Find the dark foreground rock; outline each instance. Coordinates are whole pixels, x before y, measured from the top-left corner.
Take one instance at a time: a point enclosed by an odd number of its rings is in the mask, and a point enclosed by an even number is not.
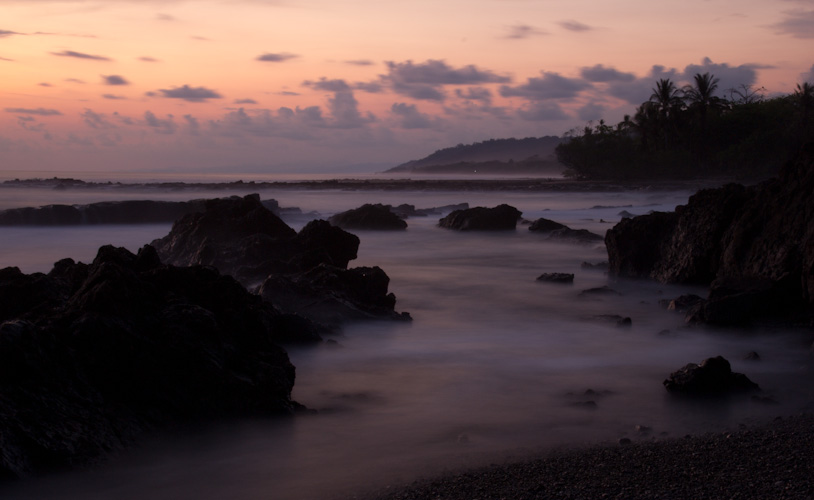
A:
[[[557,222],[544,218],[540,218],[533,222],[529,227],[529,231],[541,234],[552,240],[570,241],[582,244],[589,244],[601,242],[605,239],[601,236],[584,229],[576,230]]]
[[[730,364],[725,358],[718,356],[717,357],[704,359],[699,365],[691,363],[686,365],[678,371],[671,373],[663,383],[666,389],[672,393],[690,396],[711,396],[755,391],[759,390],[759,386],[750,380],[744,374],[732,372]]]
[[[439,220],[438,227],[463,231],[474,230],[484,230],[488,231],[499,230],[515,230],[518,221],[522,214],[518,209],[506,204],[502,204],[494,208],[476,207],[463,210],[456,210]]]
[[[315,333],[306,323],[291,320],[232,279],[206,267],[178,267],[162,264],[153,247],[145,246],[135,255],[125,249],[105,246],[90,265],[62,260],[47,274],[24,275],[16,267],[0,270],[0,476],[5,479],[85,465],[133,442],[146,431],[189,422],[204,422],[222,418],[290,414],[301,407],[290,398],[296,371],[278,342],[294,340],[313,340]]]
[[[230,274],[251,289],[260,288],[262,296],[284,312],[303,314],[316,321],[324,321],[329,317],[331,327],[344,321],[375,317],[405,319],[410,316],[394,312],[395,297],[387,292],[389,277],[379,268],[348,269],[348,262],[356,258],[360,241],[358,237],[323,220],[313,220],[297,233],[262,205],[257,194],[241,198],[237,197],[207,200],[203,212],[188,214],[176,222],[168,235],[153,242],[161,258],[171,264],[182,266],[203,265],[215,267],[223,274]]]
[[[712,284],[715,291],[694,315],[695,320],[726,324],[743,324],[762,317],[781,317],[814,310],[814,218],[814,145],[809,145],[795,160],[786,165],[777,178],[749,187],[733,184],[719,188],[702,190],[691,197],[686,205],[677,207],[673,213],[655,213],[624,220],[608,231],[605,240],[608,251],[610,272],[616,276],[652,278],[667,283]]]
[[[379,230],[404,230],[408,226],[407,222],[393,212],[389,206],[380,204],[366,204],[358,208],[339,213],[329,218],[329,222],[334,225],[346,229]]]
[[[535,279],[538,281],[554,283],[573,283],[574,279],[574,274],[570,273],[543,273]]]
[[[401,487],[391,486],[382,491],[354,496],[356,500],[405,500],[442,499],[446,500],[497,499],[547,500],[552,499],[614,499],[637,500],[667,499],[671,500],[692,499],[698,500],[743,499],[803,500],[814,497],[814,415],[803,415],[780,419],[760,426],[733,431],[652,442],[633,442],[625,445],[606,445],[549,453],[541,457],[447,474],[443,477],[421,480]]]

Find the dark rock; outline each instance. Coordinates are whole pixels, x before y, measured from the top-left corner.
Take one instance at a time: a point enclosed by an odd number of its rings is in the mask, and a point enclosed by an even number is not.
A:
[[[597,263],[591,263],[583,261],[579,266],[583,269],[597,269],[604,270],[608,268],[608,262],[606,261],[601,262]]]
[[[439,220],[439,227],[464,231],[471,230],[515,230],[519,218],[523,214],[515,208],[506,204],[502,204],[493,208],[478,207],[462,210],[455,210],[445,217]]]
[[[540,218],[533,222],[529,227],[529,231],[540,233],[552,240],[569,240],[585,244],[595,243],[603,241],[603,237],[584,229],[576,230],[572,229],[565,225],[545,218]]]
[[[102,247],[92,265],[76,264],[68,260],[59,261],[50,274],[23,275],[12,268],[0,271],[0,296],[25,290],[30,299],[16,302],[13,310],[6,305],[0,331],[0,476],[8,478],[85,465],[127,445],[149,430],[192,421],[210,421],[226,417],[289,414],[301,407],[290,398],[295,370],[278,341],[289,340],[302,330],[306,339],[312,334],[306,325],[285,324],[288,319],[230,277],[201,266],[182,268],[161,264],[153,250],[146,246],[136,256],[123,248]]]
[[[574,274],[568,273],[543,273],[535,279],[539,281],[555,283],[573,283],[574,279]]]
[[[758,361],[762,359],[761,358],[760,356],[757,352],[753,351],[750,351],[744,358],[744,360],[754,361]]]
[[[695,320],[715,322],[719,324],[743,324],[763,316],[780,317],[814,308],[814,225],[810,224],[814,217],[814,144],[808,144],[795,159],[784,167],[777,178],[749,187],[732,184],[719,188],[699,191],[673,213],[656,213],[624,220],[608,231],[606,238],[611,273],[620,276],[653,278],[663,282],[708,284],[721,280],[740,280],[737,286],[727,285],[728,291],[699,308],[702,312],[694,316]]]
[[[632,319],[629,317],[625,317],[618,315],[608,314],[603,315],[596,315],[592,318],[608,323],[610,323],[618,327],[632,327]]]
[[[607,296],[621,296],[621,293],[607,286],[604,286],[587,289],[582,291],[577,295],[580,297]]]
[[[349,320],[375,317],[386,318],[404,318],[409,316],[394,312],[395,297],[387,292],[389,277],[379,268],[347,269],[349,261],[356,258],[359,244],[358,237],[323,220],[310,221],[298,234],[261,205],[257,194],[241,198],[236,197],[207,201],[207,211],[186,216],[175,223],[169,235],[153,242],[162,258],[176,265],[202,264],[215,267],[225,274],[231,274],[246,286],[257,287],[263,297],[285,312],[302,315],[310,320],[334,324]]]
[[[407,228],[407,222],[393,212],[389,206],[378,204],[366,204],[358,208],[339,213],[329,218],[329,222],[334,225],[347,229],[380,230],[403,230]]]
[[[732,372],[730,364],[725,358],[719,356],[703,360],[700,365],[688,364],[679,370],[673,373],[662,383],[669,392],[693,396],[710,395],[720,395],[729,393],[746,392],[759,390],[759,386],[742,374]]]
[[[674,299],[665,299],[659,300],[659,304],[666,308],[668,310],[679,312],[686,312],[704,301],[702,297],[692,294],[685,294],[687,295],[682,295]]]
[[[0,225],[71,225],[94,224],[140,224],[166,222],[171,222],[186,214],[204,209],[204,200],[194,200],[186,202],[180,202],[145,200],[121,200],[123,201],[101,202],[84,205],[50,205],[37,208],[27,207],[0,211]]]

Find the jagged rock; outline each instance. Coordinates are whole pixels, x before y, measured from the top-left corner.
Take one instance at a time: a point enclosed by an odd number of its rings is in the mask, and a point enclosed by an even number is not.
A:
[[[529,227],[529,231],[536,232],[545,235],[548,239],[570,241],[586,244],[594,243],[603,241],[603,237],[584,229],[576,230],[557,222],[543,218],[533,221]]]
[[[738,324],[763,316],[785,316],[789,311],[814,310],[814,226],[810,222],[814,217],[814,147],[810,143],[795,160],[786,165],[777,178],[749,187],[732,184],[720,188],[699,191],[673,213],[656,213],[624,220],[608,231],[606,238],[611,273],[619,276],[650,277],[663,282],[709,284],[717,280],[740,280],[739,289],[728,286],[728,291],[701,307],[703,313],[695,315],[695,319],[725,324],[732,320]],[[745,316],[738,311],[747,312],[751,304],[758,307]],[[772,304],[783,304],[782,308],[776,310]]]
[[[515,230],[518,221],[522,214],[519,210],[506,204],[502,204],[493,208],[478,207],[461,210],[455,210],[445,217],[439,220],[439,227],[464,231],[471,230]]]
[[[188,215],[176,222],[168,235],[153,242],[162,258],[173,264],[182,265],[198,264],[216,267],[223,273],[232,275],[247,287],[258,287],[261,295],[286,312],[304,314],[308,319],[333,325],[349,320],[367,318],[404,318],[394,311],[395,297],[387,292],[389,277],[379,268],[346,269],[350,260],[357,258],[359,238],[323,220],[310,221],[298,234],[262,206],[256,194],[241,198],[235,197],[208,201],[206,212]]]
[[[669,392],[692,396],[719,395],[731,393],[757,391],[760,387],[749,379],[746,375],[732,372],[730,363],[722,356],[704,359],[700,365],[689,363],[679,370],[670,374],[670,376],[662,383]]]
[[[329,222],[334,225],[347,229],[380,230],[403,230],[407,228],[407,222],[393,212],[389,206],[378,204],[366,204],[358,208],[339,213],[329,218]]]
[[[573,283],[574,279],[574,274],[568,273],[544,273],[537,277],[537,281],[549,282],[556,283]]]
[[[146,246],[135,255],[124,248],[102,247],[91,265],[77,264],[67,259],[59,262],[50,273],[25,275],[10,267],[0,271],[0,297],[26,290],[31,299],[3,309],[0,337],[0,478],[10,478],[87,464],[129,444],[147,431],[188,421],[208,421],[225,417],[289,414],[301,407],[290,399],[295,370],[277,340],[291,340],[295,329],[283,327],[287,318],[235,281],[214,269],[197,266],[182,268],[162,264],[153,248]],[[314,332],[303,322],[296,327],[301,340],[313,340]]]

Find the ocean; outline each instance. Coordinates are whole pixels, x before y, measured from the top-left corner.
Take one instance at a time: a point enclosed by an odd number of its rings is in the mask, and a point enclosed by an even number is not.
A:
[[[584,245],[550,241],[521,225],[509,232],[456,232],[437,227],[438,216],[410,218],[404,232],[353,231],[361,240],[358,258],[350,266],[379,266],[389,275],[398,310],[411,313],[412,323],[373,321],[346,325],[328,344],[288,349],[298,374],[292,398],[318,412],[283,420],[245,420],[162,433],[88,471],[23,481],[4,492],[3,498],[150,499],[313,499],[338,498],[459,468],[501,462],[560,448],[621,439],[652,440],[734,428],[811,408],[814,398],[809,381],[813,372],[810,337],[796,331],[756,327],[745,330],[686,326],[682,315],[665,310],[658,301],[689,293],[706,294],[703,288],[614,279],[602,269],[582,266],[608,260],[603,244]],[[530,221],[542,217],[602,235],[626,213],[637,215],[676,208],[693,193],[688,189],[605,192],[545,192],[250,189],[243,191],[191,191],[185,190],[0,188],[0,209],[56,203],[79,204],[120,199],[184,200],[255,192],[303,212],[282,217],[294,228],[367,203],[408,204],[426,208],[466,202],[471,206],[513,205]],[[0,228],[0,267],[17,266],[25,272],[47,272],[55,261],[65,257],[89,263],[100,245],[111,244],[134,250],[169,232],[171,224]],[[661,383],[673,370],[720,354],[762,387],[764,399],[741,397],[699,403],[670,397]],[[535,278],[545,272],[575,273],[574,284],[541,283]],[[620,295],[581,297],[580,291],[603,286],[614,288]],[[631,317],[633,326],[620,329],[607,315]],[[760,354],[760,362],[744,359],[752,350]]]

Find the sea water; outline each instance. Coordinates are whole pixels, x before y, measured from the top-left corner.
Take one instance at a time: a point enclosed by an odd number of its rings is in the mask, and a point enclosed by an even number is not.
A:
[[[716,330],[685,325],[682,315],[665,310],[658,302],[687,293],[705,294],[704,289],[609,278],[602,269],[581,266],[608,260],[604,245],[550,241],[521,224],[514,232],[455,232],[437,227],[438,216],[408,218],[408,230],[393,232],[354,231],[361,239],[358,257],[350,266],[379,266],[388,273],[398,310],[411,313],[412,323],[373,321],[347,325],[326,344],[288,349],[298,373],[292,398],[318,412],[289,419],[239,421],[155,436],[93,470],[21,482],[3,494],[4,498],[152,498],[309,499],[334,498],[465,467],[510,460],[556,448],[618,439],[649,440],[727,429],[812,407],[810,338],[800,332],[761,328]],[[601,235],[624,215],[671,209],[687,201],[690,191],[647,191],[571,193],[294,190],[261,190],[261,199],[275,198],[283,207],[299,207],[304,214],[285,217],[296,230],[313,218],[321,218],[368,203],[411,204],[423,208],[466,202],[475,207],[510,203],[528,220],[544,217]],[[89,263],[103,243],[135,250],[170,231],[170,223],[152,225],[0,228],[0,266],[18,265],[24,272],[47,272],[55,261],[66,256]],[[720,354],[762,387],[764,399],[741,397],[701,404],[670,397],[661,384],[666,376],[686,364]],[[55,192],[26,189],[2,190],[6,206],[12,198],[16,206],[148,198],[177,200],[225,195],[218,193],[70,190]],[[539,283],[535,278],[545,272],[575,273],[574,284]],[[581,291],[606,285],[620,294],[586,297]],[[632,318],[631,327],[617,328],[613,314]],[[761,361],[746,361],[751,350],[759,353]]]

